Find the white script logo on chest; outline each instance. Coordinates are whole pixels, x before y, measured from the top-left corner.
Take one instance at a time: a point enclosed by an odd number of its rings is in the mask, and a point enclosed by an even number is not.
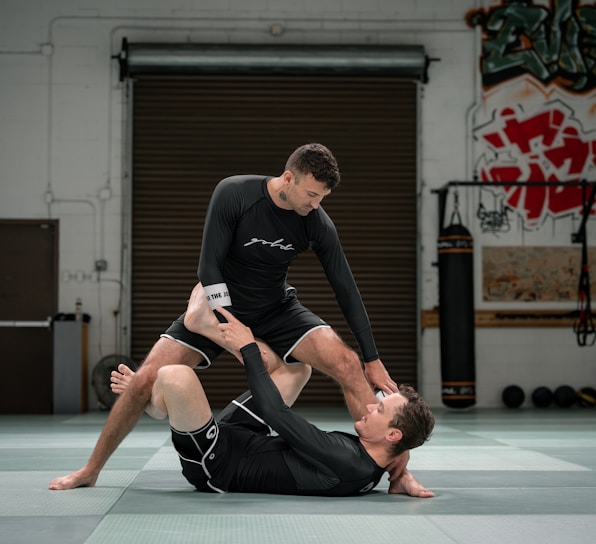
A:
[[[244,247],[250,246],[256,244],[260,244],[264,246],[269,246],[273,248],[277,248],[284,251],[294,251],[294,247],[291,243],[287,244],[283,244],[284,239],[282,238],[272,242],[262,239],[252,237],[250,241],[245,243]]]

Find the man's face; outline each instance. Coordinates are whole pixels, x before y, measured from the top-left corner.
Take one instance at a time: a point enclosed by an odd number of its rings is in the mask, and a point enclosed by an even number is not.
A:
[[[293,211],[302,216],[305,216],[313,210],[318,208],[324,197],[331,193],[331,190],[327,188],[325,184],[315,179],[312,174],[303,175],[299,177],[288,171],[283,175],[287,175],[287,180],[289,183],[287,190],[287,202]]]
[[[385,435],[391,431],[390,424],[394,418],[395,412],[409,401],[399,393],[394,393],[386,397],[376,404],[371,404],[367,405],[367,414],[358,421],[356,421],[354,427],[359,436],[370,441],[379,441],[384,439]]]

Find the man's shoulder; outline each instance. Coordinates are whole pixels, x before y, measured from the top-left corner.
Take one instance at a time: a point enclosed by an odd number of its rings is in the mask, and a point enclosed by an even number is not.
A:
[[[266,184],[267,176],[259,175],[234,175],[221,179],[218,183],[213,192],[214,199],[251,200],[258,199],[263,195]]]
[[[220,181],[218,185],[230,186],[243,187],[245,186],[250,187],[261,187],[259,186],[272,176],[259,175],[255,174],[243,174],[241,175],[234,175],[224,178]]]

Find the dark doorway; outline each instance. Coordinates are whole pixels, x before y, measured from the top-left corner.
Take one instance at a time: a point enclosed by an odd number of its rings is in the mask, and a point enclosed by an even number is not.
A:
[[[0,366],[6,385],[0,398],[0,414],[41,414],[52,413],[53,395],[53,339],[50,320],[57,312],[57,293],[58,221],[48,220],[0,220],[0,306],[0,343],[1,347]]]

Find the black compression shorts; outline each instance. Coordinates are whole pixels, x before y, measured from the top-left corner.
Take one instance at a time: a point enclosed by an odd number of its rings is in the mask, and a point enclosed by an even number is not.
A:
[[[179,456],[184,477],[201,492],[224,492],[235,473],[237,462],[233,455],[243,452],[243,445],[251,440],[254,435],[268,435],[273,431],[261,418],[254,413],[254,404],[251,393],[247,391],[221,411],[216,420],[212,417],[208,423],[194,432],[182,432],[171,427],[172,442]]]
[[[301,304],[295,296],[288,296],[280,305],[272,310],[249,316],[241,316],[240,318],[245,325],[250,327],[255,337],[261,339],[269,345],[273,351],[277,353],[282,360],[289,364],[298,362],[289,354],[307,334],[316,328],[329,326],[323,320]],[[222,348],[210,340],[198,334],[189,331],[184,325],[184,313],[161,335],[177,341],[200,353],[205,358],[197,367],[206,369],[223,350]]]

